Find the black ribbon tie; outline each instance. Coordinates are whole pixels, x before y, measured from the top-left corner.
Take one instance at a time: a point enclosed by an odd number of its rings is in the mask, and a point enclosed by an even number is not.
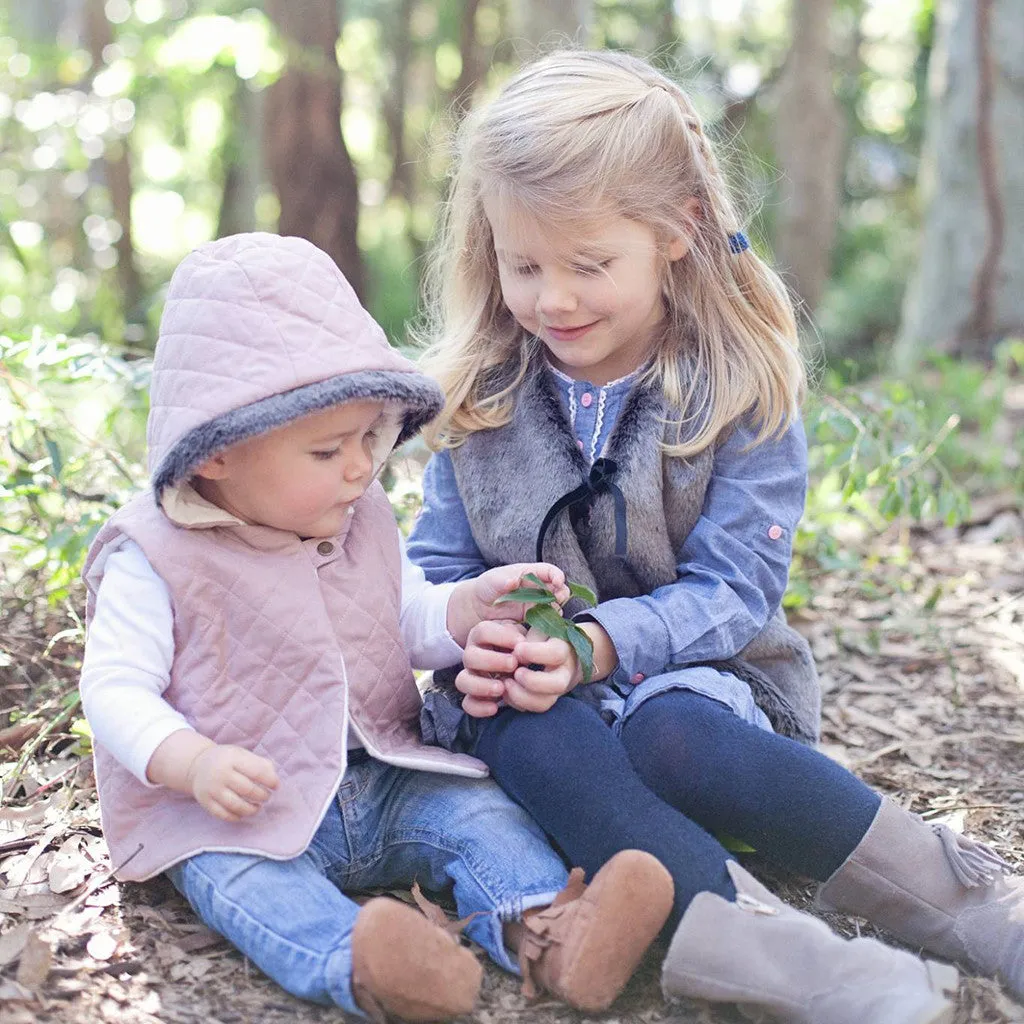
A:
[[[614,481],[619,467],[614,460],[602,457],[595,461],[583,483],[555,501],[546,514],[539,529],[536,547],[536,561],[543,561],[543,545],[547,531],[556,518],[565,510],[589,511],[596,497],[602,493],[610,493],[613,497],[615,516],[615,556],[624,560],[627,553],[627,527],[625,498],[620,488]]]

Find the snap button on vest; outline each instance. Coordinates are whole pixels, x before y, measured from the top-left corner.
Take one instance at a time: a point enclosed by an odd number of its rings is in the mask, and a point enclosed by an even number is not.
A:
[[[317,552],[324,556],[331,554],[334,550],[334,543],[327,541],[321,541],[317,546]]]

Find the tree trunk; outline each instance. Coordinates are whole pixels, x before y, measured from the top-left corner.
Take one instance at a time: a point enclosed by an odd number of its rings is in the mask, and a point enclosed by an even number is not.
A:
[[[405,129],[409,68],[411,56],[411,20],[414,0],[399,0],[392,17],[384,23],[386,46],[393,63],[390,75],[390,88],[382,101],[382,116],[391,144],[392,167],[388,191],[389,195],[399,195],[410,202],[413,193],[412,168],[406,150]]]
[[[930,106],[919,182],[926,210],[919,263],[904,302],[902,327],[893,357],[897,366],[906,370],[932,350],[988,358],[999,339],[1024,330],[1024,161],[1020,157],[1024,131],[1024,24],[1019,0],[947,0],[940,7],[936,41],[929,68]]]
[[[266,91],[264,133],[267,167],[280,204],[279,233],[304,237],[331,255],[359,296],[363,294],[363,267],[357,243],[358,211],[358,184],[354,167],[341,133],[342,77],[335,55],[340,29],[339,4],[334,0],[267,0],[266,11],[281,36],[287,63],[281,77]]]
[[[480,0],[464,0],[462,18],[460,24],[460,49],[461,67],[459,77],[453,89],[453,105],[456,112],[460,115],[470,108],[475,90],[480,80],[482,69],[476,30],[476,18]]]
[[[661,63],[667,66],[670,71],[674,71],[671,64],[679,47],[679,28],[676,11],[676,0],[660,0],[657,14],[656,31],[656,52]]]
[[[527,40],[531,43],[546,50],[568,43],[587,45],[589,38],[593,13],[593,0],[517,0],[511,7],[513,35]]]
[[[216,232],[218,237],[253,230],[256,224],[255,208],[263,178],[263,155],[261,143],[263,93],[252,89],[246,81],[238,80],[229,113],[230,122],[226,130],[223,150],[224,176],[221,204]]]
[[[66,0],[35,0],[31,3],[15,3],[7,5],[7,13],[14,36],[52,45],[68,13]]]
[[[141,284],[136,263],[132,234],[131,205],[133,188],[130,156],[127,139],[123,139],[112,146],[108,144],[102,160],[103,169],[110,195],[113,213],[122,233],[115,245],[118,255],[117,273],[125,311],[129,319],[136,319],[139,315],[138,305],[142,294]],[[105,12],[104,0],[87,0],[83,10],[85,41],[92,58],[92,75],[104,67],[103,50],[114,42],[113,31]]]
[[[777,265],[809,314],[813,312],[819,301],[829,274],[831,252],[835,238],[839,209],[843,115],[833,90],[829,21],[833,0],[791,0],[792,43],[778,86],[778,108],[776,122],[776,159],[783,172],[780,207],[776,226],[775,249]]]

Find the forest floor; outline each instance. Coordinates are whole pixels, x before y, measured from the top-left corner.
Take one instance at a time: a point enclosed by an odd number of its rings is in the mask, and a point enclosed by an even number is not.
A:
[[[91,761],[68,728],[79,711],[62,709],[61,696],[72,690],[79,651],[74,637],[47,641],[63,624],[48,614],[23,610],[0,617],[0,727],[13,709],[35,708],[35,713],[0,731],[0,769],[4,800],[0,818],[0,1014],[5,1024],[93,1024],[98,1021],[137,1024],[320,1024],[344,1019],[340,1011],[312,1006],[288,996],[196,920],[166,880],[120,886],[108,879],[108,857],[100,833]],[[813,609],[791,618],[813,645],[824,688],[823,748],[872,784],[928,818],[938,818],[985,840],[1024,871],[1024,722],[1020,713],[1024,676],[1024,518],[1013,500],[978,502],[971,524],[910,533],[908,559],[880,546],[856,573],[829,573],[816,581]],[[526,1003],[515,979],[489,966],[475,1024],[521,1021],[562,1024],[590,1019],[633,1024],[721,1024],[739,1019],[732,1010],[689,1004],[664,1004],[659,987],[659,965],[665,947],[656,947],[610,1012],[590,1018],[552,1002]],[[959,989],[957,1024],[1024,1022],[1024,1011],[988,979],[964,978]],[[780,875],[754,861],[750,867],[781,895],[807,908],[814,886]],[[868,926],[850,919],[829,919],[847,934]],[[58,721],[48,733],[40,723]]]

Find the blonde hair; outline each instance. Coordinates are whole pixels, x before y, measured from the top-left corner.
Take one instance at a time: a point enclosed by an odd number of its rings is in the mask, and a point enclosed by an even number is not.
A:
[[[739,416],[751,411],[759,428],[756,444],[784,429],[794,418],[806,384],[792,305],[781,281],[752,250],[731,254],[729,239],[741,226],[699,117],[684,90],[644,61],[619,52],[557,51],[534,62],[508,81],[494,100],[468,117],[457,137],[454,173],[428,275],[426,320],[416,336],[429,345],[422,366],[442,383],[447,399],[442,415],[426,431],[433,447],[454,447],[475,431],[503,426],[511,417],[515,395],[540,344],[519,326],[503,303],[491,228],[482,203],[487,198],[525,210],[538,221],[564,227],[608,210],[649,227],[660,241],[688,237],[692,244],[683,259],[664,262],[665,328],[646,376],[661,388],[676,416],[675,443],[665,445],[666,453],[685,458],[704,450]]]

